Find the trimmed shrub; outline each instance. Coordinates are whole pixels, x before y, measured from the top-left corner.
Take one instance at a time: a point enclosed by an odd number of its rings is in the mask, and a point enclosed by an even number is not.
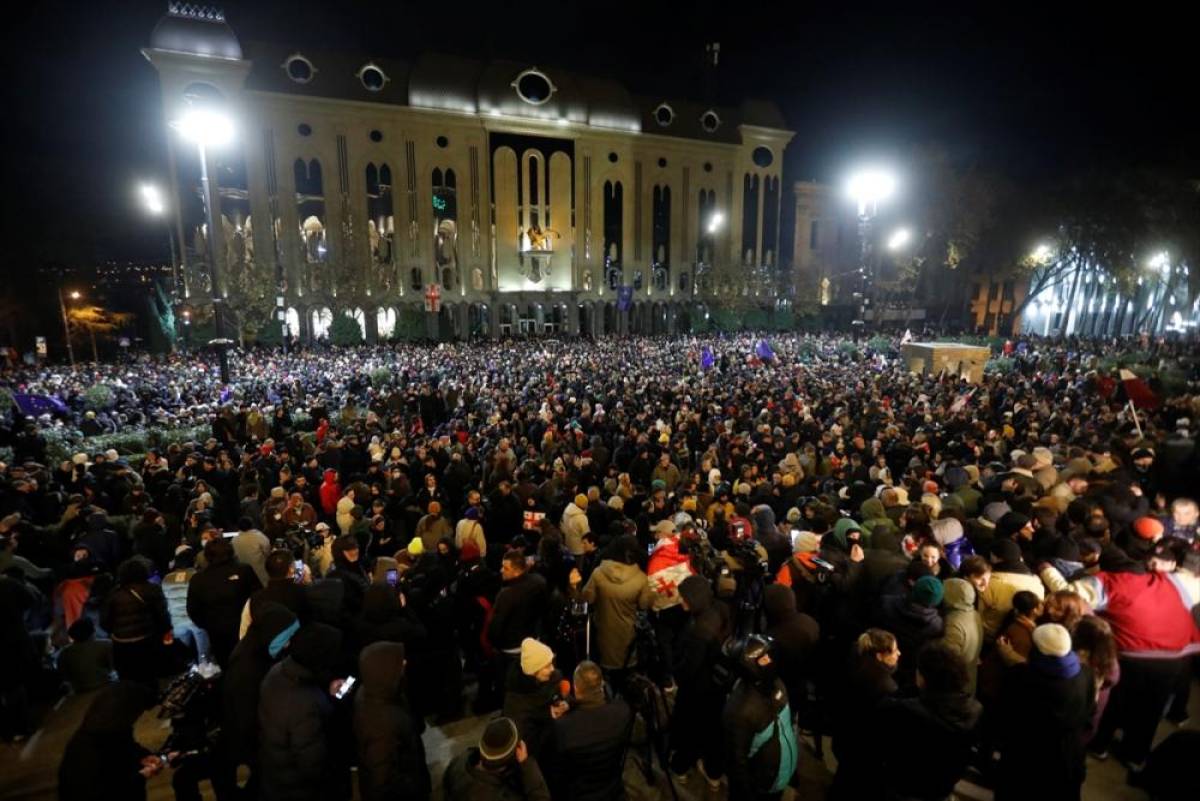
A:
[[[330,341],[336,346],[348,346],[361,345],[364,341],[362,330],[357,321],[344,312],[334,316],[330,330]]]
[[[84,391],[83,395],[86,408],[93,411],[97,411],[109,408],[114,404],[115,400],[113,390],[108,386],[104,384],[96,384]]]

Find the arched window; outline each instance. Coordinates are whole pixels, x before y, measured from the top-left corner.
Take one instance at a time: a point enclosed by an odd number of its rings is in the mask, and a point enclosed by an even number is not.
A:
[[[373,163],[369,163],[366,168],[366,185],[368,218],[367,227],[372,263],[375,268],[376,285],[385,291],[390,289],[388,279],[394,256],[394,214],[391,170],[386,163],[378,167]]]
[[[327,307],[316,307],[310,311],[310,325],[311,335],[314,340],[322,339],[328,336],[332,324],[333,318],[331,310]]]
[[[328,244],[326,234],[326,213],[321,165],[315,158],[306,163],[303,159],[297,158],[294,163],[294,175],[302,259],[309,263],[325,262],[328,258]],[[319,282],[314,275],[314,289],[318,288]]]
[[[714,258],[716,235],[722,223],[722,218],[716,207],[715,190],[700,189],[698,199],[698,232],[696,261],[701,264],[711,265]]]
[[[742,243],[741,254],[744,266],[757,266],[758,260],[756,253],[759,215],[759,193],[760,179],[757,174],[746,174],[744,178],[743,197]]]
[[[443,171],[435,167],[432,173],[432,190],[435,220],[433,249],[434,257],[434,276],[439,277],[444,288],[451,291],[462,283],[458,280],[456,178],[453,168]]]
[[[410,287],[415,291],[419,291],[423,289],[423,275],[422,270],[418,267],[413,267],[410,271]]]
[[[289,307],[286,311],[284,324],[286,328],[284,335],[288,337],[298,336],[301,330],[299,313],[297,309],[293,307]]]
[[[377,310],[376,316],[377,332],[379,340],[386,340],[391,338],[394,334],[397,320],[397,314],[395,309],[388,307],[382,307]]]
[[[623,255],[623,190],[621,182],[606,181],[604,185],[603,210],[604,246],[607,263],[621,264]]]

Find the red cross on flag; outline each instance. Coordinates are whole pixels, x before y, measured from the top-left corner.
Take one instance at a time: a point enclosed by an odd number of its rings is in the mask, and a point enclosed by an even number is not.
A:
[[[650,557],[647,571],[650,584],[655,593],[653,605],[654,609],[659,610],[674,606],[679,603],[678,585],[693,573],[688,556],[679,552],[679,542],[677,537],[670,537],[659,542]]]
[[[436,313],[440,311],[441,288],[439,284],[429,284],[424,294],[425,306],[425,311]]]

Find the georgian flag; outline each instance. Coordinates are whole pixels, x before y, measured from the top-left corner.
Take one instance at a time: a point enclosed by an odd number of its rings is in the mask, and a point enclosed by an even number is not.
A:
[[[688,577],[694,574],[687,555],[680,553],[678,536],[659,541],[649,558],[647,573],[650,585],[655,594],[653,606],[656,611],[679,605],[680,600],[678,585]]]

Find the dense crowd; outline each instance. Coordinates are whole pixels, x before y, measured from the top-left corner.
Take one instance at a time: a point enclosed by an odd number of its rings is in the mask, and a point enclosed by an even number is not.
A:
[[[362,799],[427,798],[437,783],[448,799],[619,799],[626,755],[660,763],[674,783],[705,783],[735,799],[775,799],[796,779],[802,731],[818,751],[828,740],[837,762],[830,798],[946,799],[963,776],[994,787],[998,798],[1079,798],[1089,752],[1128,764],[1130,781],[1168,798],[1200,750],[1200,733],[1183,727],[1152,751],[1162,717],[1184,721],[1200,641],[1200,576],[1195,443],[1190,430],[1200,399],[1185,395],[1129,404],[1125,387],[1093,366],[1114,344],[1037,341],[1013,349],[1014,366],[972,385],[956,375],[912,375],[892,349],[852,348],[833,336],[750,337],[536,341],[236,355],[233,383],[220,384],[214,364],[179,359],[4,374],[12,391],[56,398],[62,408],[36,418],[11,409],[3,431],[15,458],[0,467],[0,732],[11,738],[30,734],[33,707],[60,683],[97,696],[61,760],[60,798],[144,798],[146,778],[169,768],[177,798],[199,798],[198,781],[209,778],[219,799],[350,798],[355,779]],[[129,458],[111,450],[47,464],[47,433],[63,426],[87,434],[200,424],[212,435]],[[455,758],[442,776],[430,776],[420,734],[463,714],[493,714],[476,746]],[[150,753],[133,739],[133,722],[160,701],[175,730],[162,753]],[[115,390],[108,408],[89,410],[85,392],[101,382]]]

